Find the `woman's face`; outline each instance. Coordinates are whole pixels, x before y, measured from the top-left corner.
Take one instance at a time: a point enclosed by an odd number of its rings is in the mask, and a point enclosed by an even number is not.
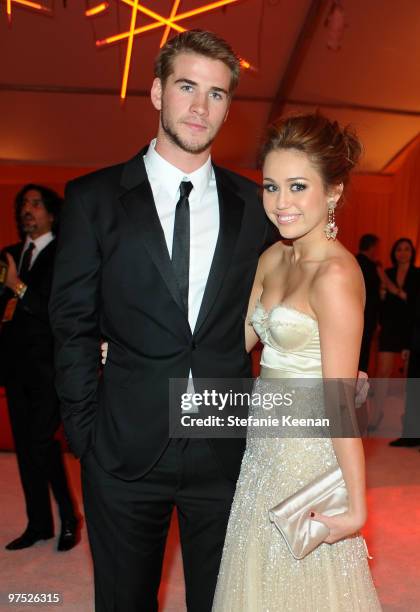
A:
[[[395,257],[398,264],[406,264],[410,262],[412,255],[412,249],[410,244],[406,241],[402,241],[397,247],[395,251]]]
[[[267,215],[272,222],[279,230],[282,236],[287,239],[293,239],[298,238],[318,229],[322,230],[327,222],[328,208],[327,202],[333,198],[336,203],[341,193],[342,187],[335,190],[335,194],[326,194],[321,175],[313,165],[306,154],[300,151],[292,149],[293,150],[276,150],[269,153],[265,160],[263,168],[263,203]]]

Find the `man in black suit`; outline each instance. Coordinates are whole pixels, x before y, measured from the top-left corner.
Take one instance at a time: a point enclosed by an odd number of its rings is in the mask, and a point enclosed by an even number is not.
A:
[[[28,184],[16,196],[16,219],[22,241],[5,249],[2,255],[9,265],[5,285],[7,289],[2,296],[2,325],[0,337],[5,387],[20,476],[25,498],[28,520],[27,527],[23,534],[5,546],[7,550],[16,550],[29,547],[39,540],[53,537],[54,531],[49,492],[50,485],[58,505],[62,525],[57,550],[68,550],[76,544],[77,536],[76,531],[77,521],[68,485],[59,442],[53,438],[60,422],[58,399],[54,386],[53,339],[48,316],[48,305],[56,246],[55,234],[62,199],[51,190],[43,186]]]
[[[359,369],[366,372],[368,371],[371,344],[378,322],[380,303],[380,290],[381,282],[377,267],[377,263],[379,239],[375,234],[365,234],[360,238],[359,245],[359,252],[356,257],[361,268],[364,279],[366,291],[366,301],[364,315],[364,328],[361,347],[359,365]]]
[[[173,507],[178,509],[188,611],[205,612],[211,609],[228,517],[244,447],[242,439],[169,439],[169,378],[251,378],[250,361],[244,347],[244,318],[258,259],[267,242],[268,225],[253,182],[212,164],[210,156],[211,145],[228,114],[231,97],[239,77],[239,61],[225,41],[208,32],[192,31],[183,33],[167,43],[157,59],[150,97],[160,116],[157,138],[127,163],[104,169],[68,184],[59,241],[50,310],[56,342],[57,383],[65,428],[74,452],[81,457],[85,508],[95,571],[96,611],[147,612],[157,610],[157,597],[166,538]],[[100,381],[97,375],[98,348],[101,337],[109,341],[108,358]]]
[[[403,424],[402,437],[390,442],[389,445],[393,447],[411,447],[420,446],[420,387],[419,383],[420,375],[420,270],[416,268],[417,284],[417,292],[413,296],[410,311],[412,314],[412,333],[408,355],[405,408],[403,419]]]

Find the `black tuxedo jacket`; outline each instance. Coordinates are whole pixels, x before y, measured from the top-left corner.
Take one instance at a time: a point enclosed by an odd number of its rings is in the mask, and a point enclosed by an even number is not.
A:
[[[415,277],[413,290],[411,295],[410,312],[411,319],[410,323],[412,331],[410,346],[409,347],[413,352],[420,353],[420,268],[415,268]]]
[[[2,359],[2,370],[7,382],[7,376],[11,375],[16,368],[30,368],[35,372],[44,372],[46,367],[52,370],[54,353],[52,332],[49,321],[48,305],[51,289],[56,247],[56,242],[54,238],[39,254],[29,272],[26,283],[27,289],[22,299],[18,299],[16,309],[12,321],[3,324],[0,334],[0,347]],[[24,243],[22,242],[5,248],[4,250],[11,254],[18,267]],[[7,302],[13,295],[12,291],[6,288],[1,297],[0,312],[2,316]]]
[[[376,263],[374,262],[363,253],[359,253],[355,256],[361,268],[364,279],[366,294],[366,300],[364,313],[365,323],[365,329],[372,334],[377,325],[381,303],[380,296],[380,289],[381,281],[377,269]]]
[[[135,479],[146,473],[157,461],[168,443],[168,382],[170,378],[187,378],[191,369],[194,378],[230,378],[251,376],[250,360],[244,348],[244,319],[259,255],[266,245],[268,224],[254,183],[229,171],[214,166],[219,199],[220,229],[213,260],[195,329],[191,331],[174,275],[164,236],[143,162],[144,151],[126,163],[98,171],[68,183],[61,223],[50,308],[51,319],[56,341],[57,390],[61,400],[64,425],[73,450],[79,457],[92,448],[98,461],[105,470],[123,479]],[[244,445],[242,440],[211,440],[211,445],[225,473],[233,479],[237,477]],[[108,357],[102,376],[98,379],[98,354],[100,337],[109,341]]]

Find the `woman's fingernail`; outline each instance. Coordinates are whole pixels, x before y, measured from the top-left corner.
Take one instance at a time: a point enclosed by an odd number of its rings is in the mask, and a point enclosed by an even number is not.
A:
[[[314,512],[310,512],[310,516],[311,518],[315,516],[315,513]]]

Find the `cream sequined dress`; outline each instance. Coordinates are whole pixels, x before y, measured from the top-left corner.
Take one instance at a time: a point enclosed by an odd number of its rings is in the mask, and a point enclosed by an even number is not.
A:
[[[353,536],[332,545],[323,544],[303,559],[298,561],[293,558],[280,533],[270,521],[268,510],[336,463],[336,459],[331,440],[327,438],[278,438],[255,436],[249,434],[230,517],[213,607],[214,612],[284,612],[289,611],[310,612],[327,611],[331,612],[374,611],[381,610],[368,565],[365,545],[362,536]],[[321,361],[318,325],[315,319],[292,308],[280,305],[267,312],[259,301],[251,321],[264,345],[261,361],[261,376],[256,382],[254,391],[263,392],[265,385],[274,383],[266,378],[276,370],[277,377],[309,379],[321,378]],[[251,413],[257,414],[259,409],[251,406]]]

